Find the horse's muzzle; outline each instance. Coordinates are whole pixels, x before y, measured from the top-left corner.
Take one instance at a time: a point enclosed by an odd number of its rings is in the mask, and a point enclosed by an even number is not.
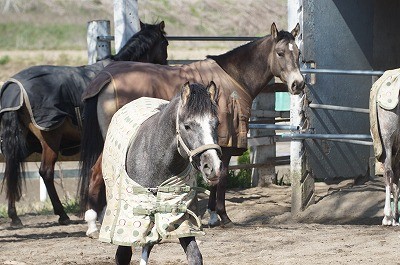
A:
[[[222,163],[220,159],[216,150],[208,150],[200,155],[200,170],[203,176],[203,178],[207,183],[211,185],[215,185],[218,184],[221,173],[222,167]]]

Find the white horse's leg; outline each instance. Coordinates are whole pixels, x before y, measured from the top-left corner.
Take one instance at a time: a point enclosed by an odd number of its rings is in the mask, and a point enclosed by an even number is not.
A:
[[[140,265],[147,265],[148,263],[148,261],[151,249],[152,249],[153,245],[146,245],[142,247],[142,251],[141,256]]]
[[[392,211],[391,206],[391,192],[390,185],[386,185],[385,188],[386,193],[385,194],[385,200],[384,213],[384,217],[382,221],[382,225],[387,226],[388,226],[392,225],[393,221]]]
[[[98,120],[101,131],[104,139],[105,139],[108,128],[111,121],[112,116],[116,113],[117,109],[117,107],[115,93],[114,89],[112,84],[111,83],[104,87],[99,94],[98,99],[97,108]]]
[[[97,214],[93,209],[86,210],[84,218],[88,225],[88,229],[86,233],[87,236],[93,238],[97,238],[98,236],[98,229],[96,224]]]

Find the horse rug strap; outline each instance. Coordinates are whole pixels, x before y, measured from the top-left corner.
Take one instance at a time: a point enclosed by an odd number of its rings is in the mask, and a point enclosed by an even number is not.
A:
[[[369,108],[370,112],[370,129],[373,142],[375,156],[378,160],[382,154],[382,145],[379,133],[379,127],[377,113],[377,104],[382,108],[388,110],[392,110],[397,106],[398,102],[399,93],[400,87],[400,69],[395,69],[386,71],[373,85],[370,92],[370,104]],[[379,169],[378,175],[382,174]],[[376,169],[381,167],[377,166],[376,165]]]
[[[107,200],[107,206],[105,216],[100,231],[99,240],[123,246],[140,246],[159,243],[162,239],[204,235],[199,218],[189,209],[192,201],[196,195],[196,179],[191,166],[177,176],[173,176],[154,189],[142,187],[128,176],[126,169],[126,155],[129,144],[134,138],[137,131],[142,123],[157,112],[160,105],[169,102],[164,100],[144,97],[127,104],[114,114],[108,130],[103,152],[102,169],[106,186]]]

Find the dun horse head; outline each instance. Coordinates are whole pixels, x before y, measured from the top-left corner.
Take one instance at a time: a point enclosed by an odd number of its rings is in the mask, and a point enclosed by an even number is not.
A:
[[[305,85],[304,79],[300,72],[299,64],[299,60],[300,52],[295,42],[295,37],[299,34],[300,30],[300,26],[298,23],[296,26],[290,33],[285,31],[278,31],[274,22],[271,27],[271,35],[274,40],[274,45],[273,45],[269,60],[270,60],[271,70],[274,76],[279,77],[283,82],[287,84],[289,92],[292,94],[299,94],[303,89]]]
[[[212,81],[208,86],[206,90],[198,88],[199,84],[192,84],[186,83],[183,87],[181,94],[181,103],[178,110],[177,125],[178,146],[182,155],[182,148],[187,154],[192,163],[202,174],[204,180],[211,185],[215,185],[218,183],[222,164],[220,159],[221,149],[217,143],[218,139],[217,128],[219,123],[218,119],[216,98],[218,94],[216,85]]]

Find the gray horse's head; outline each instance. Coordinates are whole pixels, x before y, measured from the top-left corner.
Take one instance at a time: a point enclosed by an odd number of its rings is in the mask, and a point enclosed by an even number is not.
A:
[[[184,150],[193,164],[202,174],[204,180],[209,184],[214,185],[218,184],[222,164],[219,157],[221,150],[217,143],[218,139],[217,128],[219,123],[217,113],[218,108],[216,101],[218,93],[217,88],[212,81],[206,88],[203,85],[195,83],[193,84],[185,83],[181,91],[181,100],[178,108],[177,127],[178,139],[181,138],[179,142],[179,148]]]

